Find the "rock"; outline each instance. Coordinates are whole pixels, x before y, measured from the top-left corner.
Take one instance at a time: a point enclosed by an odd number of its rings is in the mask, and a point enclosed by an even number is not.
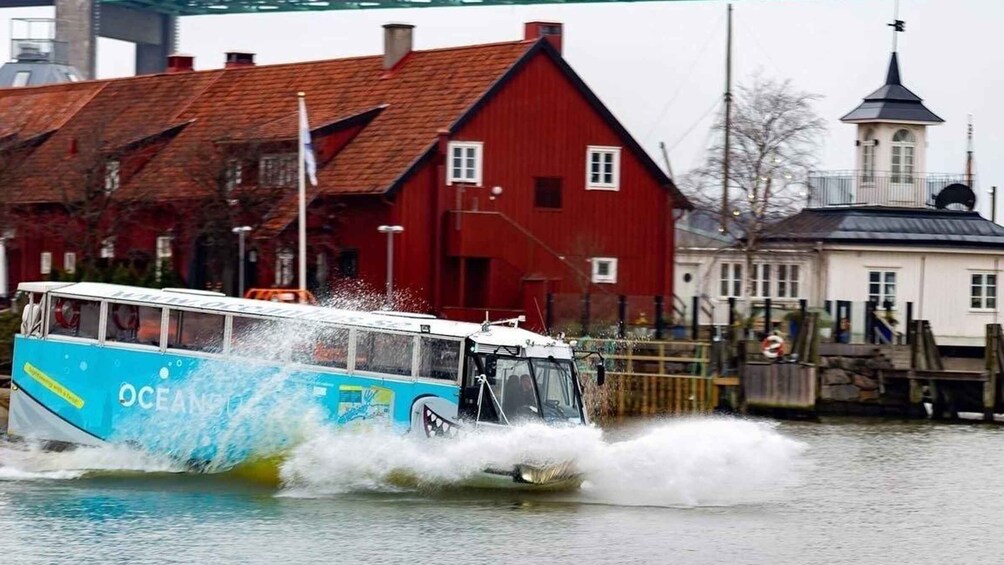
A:
[[[831,386],[823,386],[820,395],[823,400],[847,401],[858,400],[860,391],[856,386],[848,384],[842,384]]]
[[[872,391],[877,390],[878,386],[877,382],[873,379],[867,376],[859,374],[853,374],[853,384],[863,391]]]
[[[875,401],[879,399],[879,394],[877,390],[863,390],[859,393],[858,400],[863,401]]]
[[[843,370],[838,368],[832,368],[825,371],[822,376],[822,385],[826,386],[835,385],[841,385],[850,384],[852,381],[851,377]]]

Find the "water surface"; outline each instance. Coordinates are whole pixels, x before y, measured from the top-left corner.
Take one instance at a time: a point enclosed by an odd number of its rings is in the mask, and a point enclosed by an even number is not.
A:
[[[429,447],[394,438],[322,432],[291,455],[282,466],[284,485],[279,488],[232,475],[179,474],[171,462],[116,447],[55,454],[0,442],[0,541],[5,563],[154,562],[273,563],[277,562],[462,563],[560,562],[595,563],[991,563],[1004,551],[1004,491],[997,478],[1004,466],[999,427],[868,421],[781,424],[727,419],[633,422],[612,430],[553,433],[543,429],[518,430],[507,437]],[[580,491],[550,495],[462,489],[463,477],[486,458],[514,456],[529,449],[578,454],[588,480]]]

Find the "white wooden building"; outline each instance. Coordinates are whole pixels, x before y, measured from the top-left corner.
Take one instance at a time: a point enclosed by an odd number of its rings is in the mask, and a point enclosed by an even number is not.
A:
[[[676,272],[677,306],[686,305],[687,318],[691,316],[690,296],[701,296],[703,322],[727,323],[729,297],[737,297],[740,305],[759,304],[767,296],[779,307],[795,308],[799,299],[806,299],[811,307],[823,307],[827,301],[853,301],[852,320],[860,324],[868,300],[883,306],[887,301],[904,331],[907,303],[912,303],[913,318],[929,320],[939,345],[982,346],[986,323],[1003,322],[998,307],[998,281],[1004,249],[1004,229],[974,211],[973,179],[964,175],[935,174],[925,171],[927,127],[943,122],[900,82],[898,56],[893,52],[885,84],[841,120],[857,126],[855,170],[816,173],[808,178],[808,204],[801,212],[773,224],[750,270],[737,246],[717,234],[713,227],[681,222],[677,232],[678,243]],[[753,297],[745,296],[747,276],[755,280]]]

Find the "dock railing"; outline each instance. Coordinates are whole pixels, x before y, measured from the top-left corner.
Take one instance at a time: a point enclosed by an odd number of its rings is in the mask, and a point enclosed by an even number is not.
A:
[[[719,344],[705,341],[660,341],[581,338],[576,346],[581,352],[594,351],[603,355],[607,372],[607,382],[603,391],[593,390],[599,400],[592,408],[595,414],[614,416],[708,413],[718,405],[718,391],[715,382],[716,372],[713,367],[714,350]],[[579,369],[589,383],[595,381],[595,366],[589,363],[581,363]]]

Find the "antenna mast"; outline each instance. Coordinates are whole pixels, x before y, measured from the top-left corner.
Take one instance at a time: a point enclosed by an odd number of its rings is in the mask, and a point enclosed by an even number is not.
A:
[[[731,73],[732,61],[732,5],[728,3],[727,12],[727,38],[726,61],[726,86],[724,96],[725,111],[724,118],[724,144],[721,222],[720,230],[724,233],[727,229],[727,225],[729,214],[728,208],[729,192],[730,152],[731,108],[732,95],[731,91],[732,81]]]
[[[968,114],[967,137],[967,147],[966,170],[966,180],[967,184],[971,189],[973,186],[973,123],[972,114]]]

